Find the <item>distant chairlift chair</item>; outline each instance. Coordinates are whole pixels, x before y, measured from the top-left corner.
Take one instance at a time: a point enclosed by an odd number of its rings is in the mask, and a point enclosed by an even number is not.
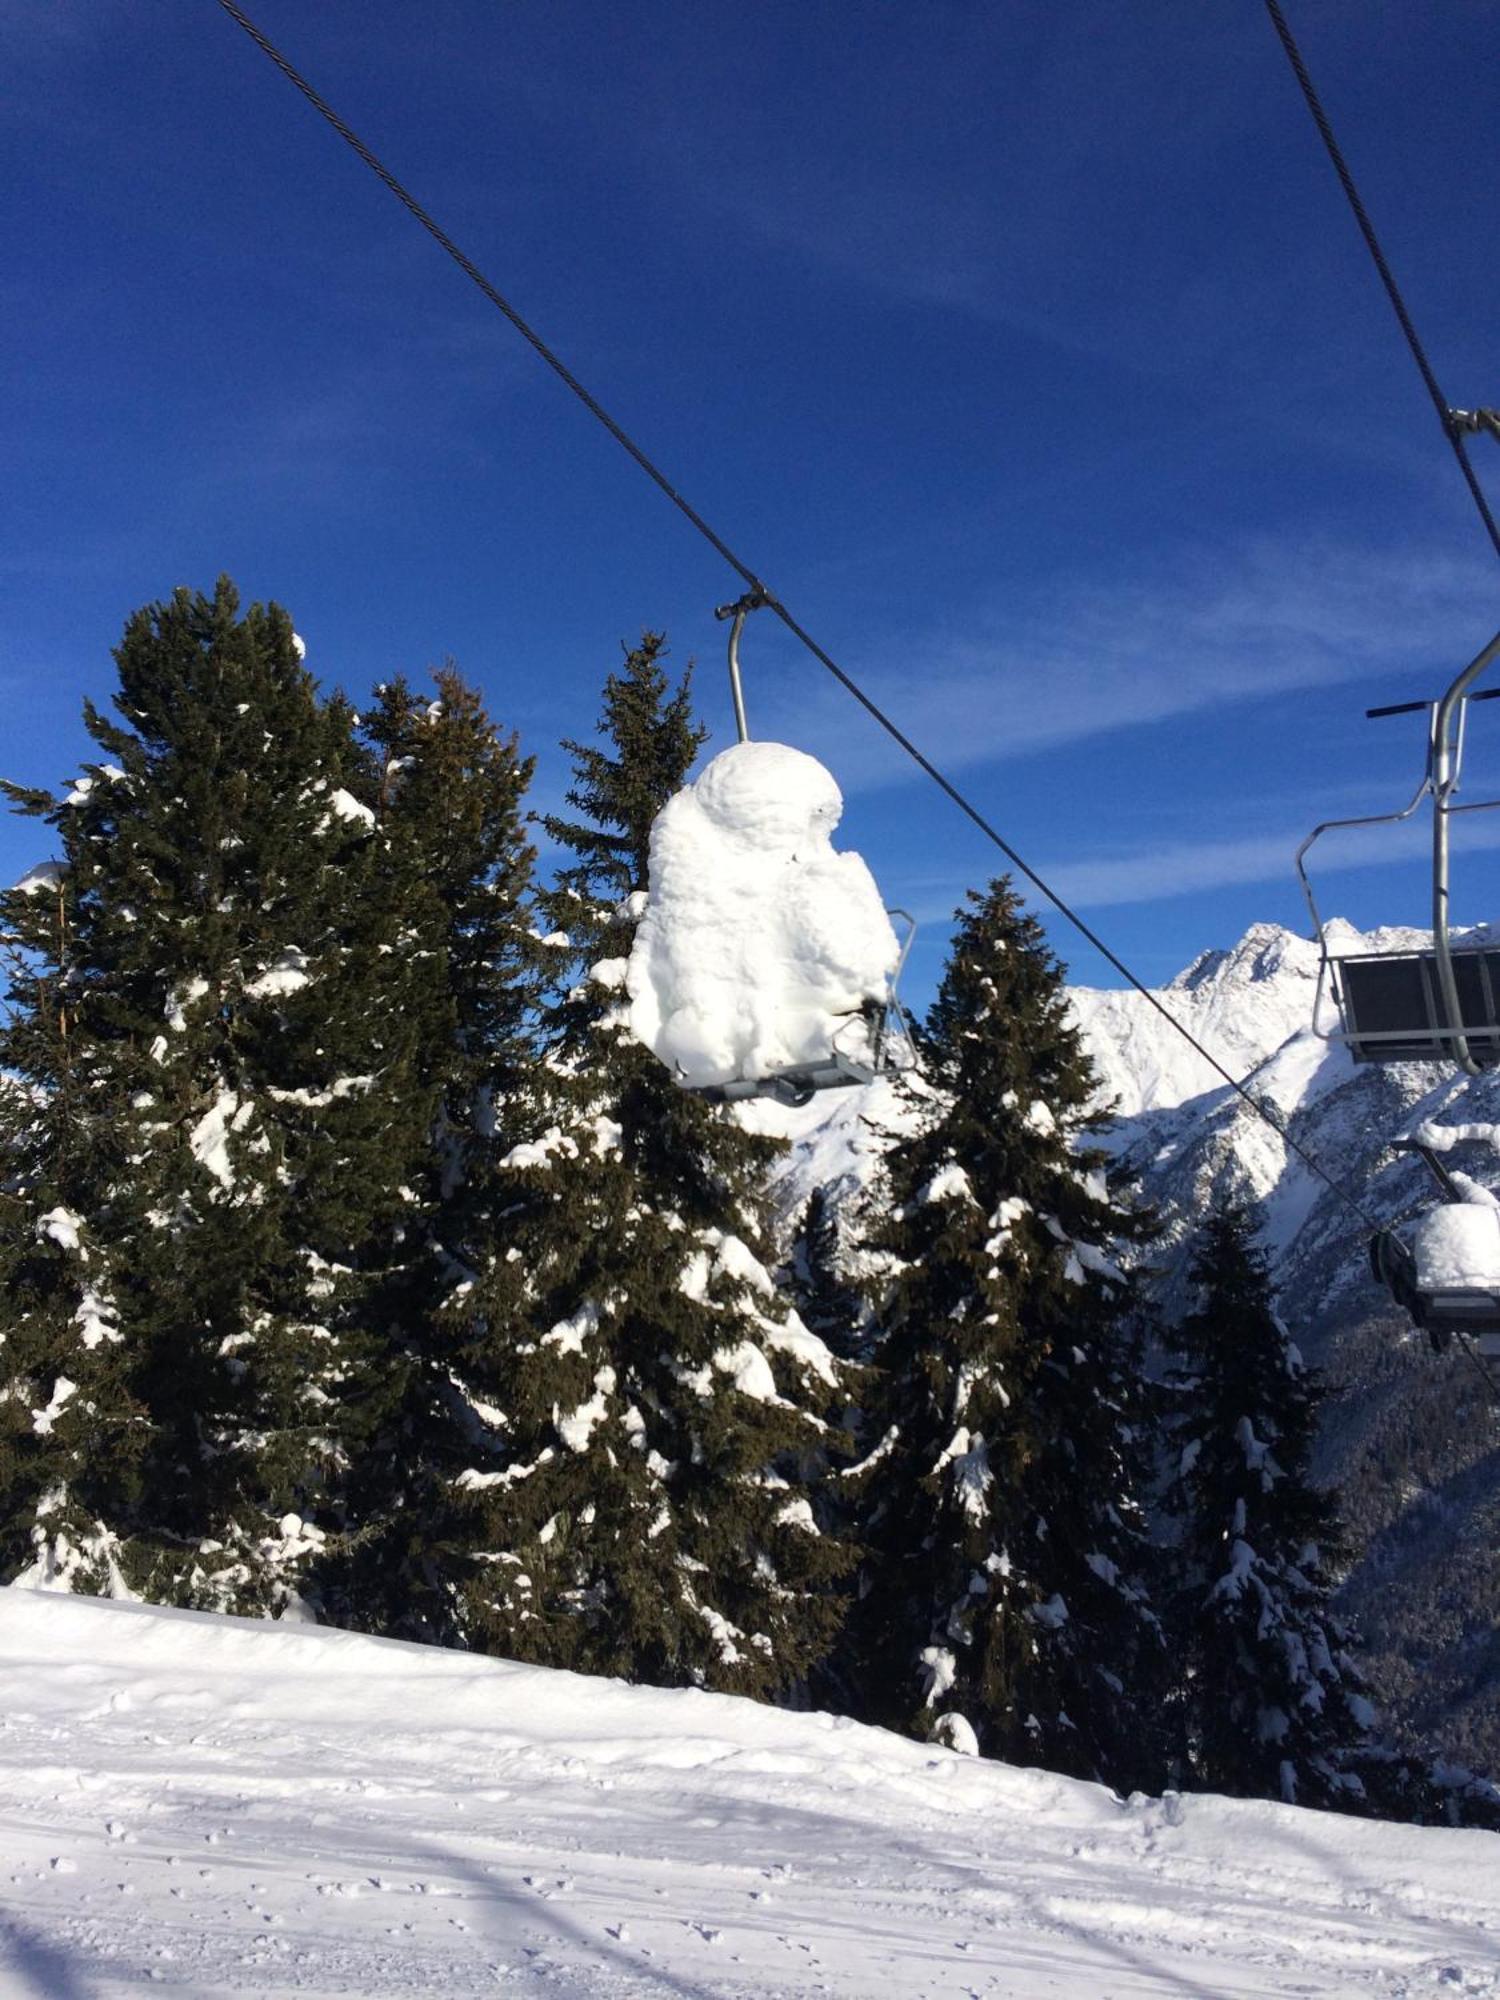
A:
[[[1326,1037],[1343,1041],[1356,1063],[1451,1061],[1473,1077],[1500,1063],[1500,947],[1487,944],[1452,946],[1449,911],[1450,821],[1455,815],[1497,809],[1500,799],[1457,804],[1469,704],[1497,698],[1500,688],[1471,694],[1473,683],[1500,652],[1499,633],[1435,701],[1405,703],[1366,711],[1370,718],[1425,711],[1429,717],[1426,774],[1409,804],[1394,813],[1322,823],[1298,849],[1297,867],[1321,951],[1314,1023],[1318,1032],[1325,986],[1333,991],[1341,1024]],[[1409,1139],[1400,1143],[1422,1156],[1444,1194],[1443,1202],[1419,1218],[1407,1237],[1390,1227],[1376,1232],[1369,1245],[1372,1272],[1440,1352],[1456,1337],[1472,1341],[1480,1356],[1500,1358],[1500,1208],[1465,1201],[1462,1191],[1433,1148]],[[1316,841],[1329,830],[1405,822],[1430,795],[1433,809],[1431,949],[1334,955],[1307,874],[1306,857]]]
[[[791,1106],[805,1105],[820,1091],[869,1084],[880,1076],[914,1067],[914,1040],[899,998],[899,985],[916,931],[916,921],[907,911],[894,907],[886,912],[907,926],[897,962],[884,999],[868,1003],[841,1032],[852,1040],[858,1030],[858,1050],[840,1048],[838,1034],[825,1056],[772,1071],[759,1078],[737,1078],[715,1085],[683,1085],[710,1103],[722,1103],[764,1097]],[[746,616],[772,601],[757,588],[733,603],[716,608],[715,619],[730,621],[728,668],[739,743],[750,741],[739,657],[739,644]]]
[[[1471,693],[1471,685],[1500,652],[1499,632],[1438,700],[1400,704],[1366,711],[1370,718],[1425,711],[1429,718],[1426,772],[1410,803],[1394,813],[1323,822],[1303,841],[1295,860],[1321,952],[1315,1026],[1325,988],[1332,988],[1341,1023],[1327,1038],[1342,1040],[1357,1063],[1451,1060],[1472,1076],[1500,1063],[1500,945],[1453,946],[1449,926],[1449,821],[1456,815],[1497,809],[1500,799],[1457,804],[1469,704],[1500,698],[1500,688]],[[1408,951],[1334,955],[1311,886],[1305,861],[1313,844],[1329,831],[1395,823],[1408,819],[1429,795],[1433,804],[1432,947]]]
[[[1418,1219],[1409,1241],[1392,1228],[1379,1230],[1368,1245],[1372,1273],[1426,1335],[1435,1352],[1443,1352],[1455,1337],[1470,1339],[1481,1356],[1500,1360],[1500,1208],[1466,1201],[1444,1162],[1432,1147],[1410,1138],[1398,1143],[1422,1157],[1444,1194],[1443,1203]],[[1466,1271],[1461,1279],[1433,1269],[1427,1247],[1438,1232],[1449,1232],[1455,1217],[1463,1224]]]

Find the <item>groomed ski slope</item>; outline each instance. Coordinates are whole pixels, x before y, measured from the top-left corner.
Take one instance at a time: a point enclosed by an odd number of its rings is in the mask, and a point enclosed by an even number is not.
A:
[[[1500,1837],[1476,1832],[1402,1829],[1217,1798],[1121,1803],[1099,1788],[936,1751],[854,1725],[693,1692],[661,1692],[294,1625],[271,1625],[11,1590],[0,1590],[0,1993],[67,2000],[157,1988],[199,1995],[445,1995],[523,1992],[575,1996],[849,1996],[877,2000],[972,1994],[1107,2000],[1107,1996],[1500,1995]]]

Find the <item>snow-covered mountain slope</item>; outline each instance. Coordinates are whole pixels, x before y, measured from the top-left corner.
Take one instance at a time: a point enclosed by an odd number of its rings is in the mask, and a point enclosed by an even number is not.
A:
[[[1240,1080],[1292,1037],[1312,1029],[1319,960],[1317,945],[1271,923],[1254,924],[1233,948],[1207,950],[1156,994],[1157,1000],[1233,1075]],[[1072,987],[1070,1002],[1100,1075],[1103,1097],[1122,1119],[1176,1106],[1224,1086],[1223,1079],[1138,991]],[[1363,934],[1337,918],[1329,924],[1330,941],[1337,952],[1411,949],[1425,941],[1425,934],[1391,927]],[[1332,1008],[1325,998],[1322,1026],[1328,1026]]]
[[[1121,1803],[1098,1787],[958,1756],[864,1728],[718,1696],[650,1690],[301,1626],[271,1625],[10,1590],[0,1591],[0,1653],[6,1696],[0,1739],[0,1994],[106,1999],[150,1986],[192,1995],[473,1995],[498,1990],[572,1996],[913,2000],[920,1996],[1206,1996],[1500,1994],[1500,1839],[1487,1833],[1390,1827],[1211,1797]]]
[[[1157,993],[1161,1004],[1236,1076],[1242,1075],[1311,1019],[1318,962],[1317,948],[1274,925],[1255,925],[1233,950],[1208,950]],[[1172,1107],[1222,1086],[1222,1079],[1134,989],[1108,990],[1071,987],[1071,1006],[1099,1073],[1104,1098],[1122,1118]]]
[[[1435,1193],[1422,1164],[1390,1143],[1422,1122],[1483,1125],[1500,1117],[1500,1074],[1469,1081],[1447,1064],[1360,1066],[1311,1031],[1317,955],[1311,945],[1271,926],[1255,926],[1232,951],[1208,954],[1159,994],[1283,1122],[1285,1138],[1224,1084],[1193,1093],[1195,1056],[1137,994],[1077,994],[1075,1011],[1097,1064],[1122,1106],[1135,1106],[1104,1135],[1161,1214],[1164,1232],[1150,1251],[1160,1299],[1169,1316],[1190,1302],[1186,1268],[1193,1221],[1217,1189],[1228,1188],[1260,1199],[1283,1310],[1310,1357],[1327,1369],[1333,1389],[1319,1455],[1324,1474],[1341,1487],[1354,1556],[1341,1598],[1365,1637],[1378,1690],[1398,1729],[1475,1762],[1500,1769],[1500,1407],[1466,1354],[1434,1355],[1368,1274],[1366,1248],[1372,1225],[1405,1222],[1431,1204]],[[1500,1155],[1477,1136],[1453,1147],[1450,1163],[1486,1184],[1500,1183]],[[1360,934],[1340,925],[1343,949],[1383,949],[1419,941],[1411,932]],[[1344,1190],[1342,1198],[1305,1167],[1288,1140],[1304,1148]]]
[[[1115,1113],[1105,1142],[1139,1172],[1144,1190],[1166,1213],[1169,1243],[1215,1187],[1228,1186],[1267,1204],[1267,1239],[1282,1279],[1300,1290],[1303,1308],[1320,1313],[1352,1288],[1368,1308],[1379,1296],[1363,1276],[1364,1208],[1375,1222],[1394,1221],[1424,1196],[1423,1172],[1415,1161],[1391,1151],[1391,1142],[1426,1118],[1443,1124],[1489,1119],[1499,1086],[1492,1077],[1470,1082],[1447,1065],[1355,1066],[1339,1043],[1322,1040],[1312,1024],[1318,965],[1316,946],[1274,925],[1260,924],[1228,951],[1209,951],[1155,995],[1274,1116],[1270,1124],[1208,1068],[1181,1035],[1139,993],[1072,989],[1073,1011]],[[1388,949],[1419,942],[1418,933],[1389,930],[1362,934],[1338,922],[1330,927],[1344,949]],[[1310,1154],[1349,1199],[1344,1199],[1302,1163],[1288,1136]],[[1467,1157],[1460,1163],[1483,1174],[1487,1161]]]
[[[820,1190],[850,1226],[879,1189],[882,1161],[894,1142],[912,1130],[920,1111],[922,1088],[920,1075],[913,1070],[904,1084],[890,1076],[869,1085],[821,1092],[804,1106],[788,1107],[766,1098],[743,1101],[735,1107],[735,1117],[748,1130],[785,1141],[786,1156],[773,1173],[770,1193],[784,1224],[794,1224],[814,1190]]]
[[[1425,1119],[1452,1126],[1500,1121],[1500,1072],[1470,1082],[1446,1065],[1357,1066],[1311,1028],[1318,956],[1312,944],[1268,923],[1254,926],[1232,949],[1206,952],[1157,995],[1276,1114],[1284,1135],[1206,1068],[1173,1028],[1136,993],[1073,989],[1073,1009],[1105,1087],[1122,1111],[1100,1137],[1137,1175],[1142,1195],[1159,1210],[1163,1232],[1148,1251],[1162,1308],[1169,1317],[1190,1303],[1187,1269],[1192,1229],[1217,1188],[1230,1188],[1262,1201],[1282,1306],[1308,1356],[1327,1369],[1333,1389],[1319,1462],[1342,1489],[1354,1556],[1342,1599],[1363,1630],[1386,1711],[1411,1740],[1437,1743],[1465,1759],[1500,1771],[1500,1411],[1463,1353],[1434,1356],[1368,1274],[1369,1226],[1409,1219],[1434,1198],[1425,1168],[1389,1143]],[[916,1114],[902,1093],[884,1086],[832,1094],[796,1113],[758,1106],[751,1115],[792,1142],[776,1191],[785,1218],[795,1220],[815,1186],[831,1190],[846,1245],[880,1202],[880,1167],[890,1137]],[[1500,1154],[1478,1138],[1453,1148],[1449,1163],[1485,1183],[1500,1185]],[[1388,949],[1421,941],[1414,931],[1360,932],[1333,925],[1341,950]],[[1288,1139],[1305,1148],[1345,1191],[1346,1201],[1305,1168]]]

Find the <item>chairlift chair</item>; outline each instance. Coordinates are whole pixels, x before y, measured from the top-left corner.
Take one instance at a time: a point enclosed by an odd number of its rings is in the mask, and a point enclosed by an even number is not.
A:
[[[820,1091],[870,1084],[884,1075],[914,1067],[914,1039],[899,997],[899,985],[917,928],[915,920],[905,909],[889,908],[886,914],[906,925],[898,959],[885,996],[862,1007],[836,1035],[827,1053],[811,1060],[779,1068],[760,1076],[700,1086],[679,1077],[681,1086],[711,1103],[743,1101],[761,1097],[793,1107],[805,1105]],[[728,668],[738,742],[750,741],[739,655],[740,640],[747,615],[772,601],[764,591],[756,587],[732,603],[715,608],[716,620],[729,621]],[[840,1046],[841,1038],[853,1043],[857,1034],[860,1047]]]
[[[1341,1024],[1327,1036],[1344,1042],[1356,1062],[1378,1063],[1447,1059],[1474,1076],[1500,1063],[1500,946],[1452,944],[1449,904],[1450,821],[1457,815],[1497,809],[1500,799],[1457,804],[1469,705],[1500,697],[1500,688],[1471,693],[1472,684],[1500,652],[1499,632],[1440,698],[1367,710],[1370,719],[1423,711],[1429,716],[1426,773],[1408,805],[1392,813],[1323,822],[1299,847],[1296,864],[1320,949],[1315,1027],[1326,987],[1332,991]],[[1307,872],[1306,859],[1315,842],[1330,831],[1395,823],[1409,819],[1429,796],[1433,807],[1432,946],[1415,950],[1340,954],[1333,953]]]
[[[1370,1240],[1369,1250],[1372,1275],[1410,1315],[1436,1352],[1443,1352],[1455,1337],[1471,1341],[1481,1357],[1500,1359],[1500,1207],[1466,1201],[1453,1176],[1432,1147],[1412,1138],[1397,1143],[1423,1159],[1444,1195],[1443,1202],[1420,1217],[1409,1241],[1395,1228],[1380,1229]],[[1456,1282],[1451,1276],[1434,1277],[1424,1259],[1424,1233],[1441,1226],[1457,1212],[1474,1227],[1467,1232],[1480,1248],[1482,1269]]]

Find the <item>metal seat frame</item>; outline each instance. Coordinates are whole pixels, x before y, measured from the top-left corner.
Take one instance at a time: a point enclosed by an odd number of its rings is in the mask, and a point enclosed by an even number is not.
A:
[[[899,998],[899,985],[917,929],[915,919],[904,909],[889,908],[886,915],[903,920],[907,928],[884,1000],[856,1016],[836,1035],[826,1056],[780,1068],[754,1078],[736,1078],[720,1084],[696,1085],[679,1078],[681,1087],[711,1103],[720,1104],[764,1097],[791,1107],[805,1105],[820,1091],[866,1085],[885,1075],[915,1067],[914,1037]],[[729,621],[728,668],[738,742],[750,742],[739,655],[740,638],[747,615],[771,602],[763,590],[753,589],[738,600],[715,609],[716,620]],[[847,1035],[859,1020],[874,1031],[869,1038],[868,1055],[855,1056],[838,1047],[839,1035]],[[905,1060],[897,1058],[897,1049],[905,1051]]]
[[[1500,809],[1500,798],[1458,804],[1469,704],[1499,698],[1500,688],[1471,692],[1475,680],[1500,654],[1499,632],[1436,700],[1405,703],[1367,710],[1369,719],[1424,711],[1429,718],[1425,777],[1407,805],[1395,812],[1322,822],[1297,850],[1296,865],[1320,950],[1313,1028],[1325,1039],[1342,1041],[1359,1063],[1448,1059],[1473,1076],[1500,1062],[1500,947],[1453,946],[1450,929],[1450,821],[1459,815]],[[1427,798],[1433,803],[1431,951],[1333,954],[1308,874],[1307,857],[1314,844],[1329,831],[1394,824],[1409,819]],[[1361,1025],[1360,1012],[1365,1002],[1404,1015],[1398,1026]],[[1339,1013],[1340,1027],[1324,1031],[1320,1024],[1324,991],[1331,989]]]

